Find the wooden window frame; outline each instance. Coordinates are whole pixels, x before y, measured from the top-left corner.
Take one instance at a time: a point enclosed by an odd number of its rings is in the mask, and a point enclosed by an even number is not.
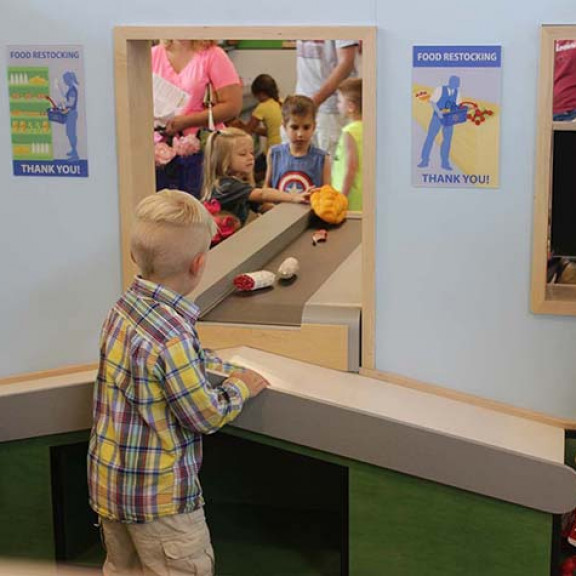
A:
[[[538,128],[535,182],[531,295],[531,310],[537,314],[566,315],[576,315],[576,285],[558,284],[548,284],[547,277],[549,234],[549,223],[552,192],[553,162],[553,149],[554,133],[558,131],[576,131],[576,123],[568,122],[554,122],[552,117],[553,103],[554,61],[555,52],[554,48],[556,40],[576,40],[576,26],[546,26],[541,29],[541,44],[538,99]]]
[[[230,27],[212,26],[208,27],[188,26],[121,26],[114,29],[114,47],[119,201],[120,206],[122,270],[123,287],[129,286],[136,270],[131,258],[129,245],[134,209],[141,199],[155,192],[154,153],[151,135],[153,131],[151,67],[150,49],[152,39],[163,40],[176,38],[254,40],[301,40],[322,38],[328,40],[358,40],[362,41],[364,142],[363,177],[363,215],[362,238],[363,245],[362,280],[362,368],[374,369],[375,269],[374,255],[375,239],[375,175],[376,141],[376,29],[372,27],[350,27],[346,26],[326,27],[254,27],[242,26]]]

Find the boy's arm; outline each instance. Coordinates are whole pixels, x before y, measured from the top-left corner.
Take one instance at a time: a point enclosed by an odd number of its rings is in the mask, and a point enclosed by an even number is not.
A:
[[[205,361],[205,369],[211,371],[218,372],[224,374],[228,376],[233,372],[237,370],[241,370],[241,367],[237,365],[223,361],[213,350],[209,349],[204,349]]]
[[[330,185],[331,183],[331,178],[332,164],[331,159],[329,155],[326,155],[323,170],[323,185]]]
[[[264,187],[268,188],[271,184],[272,174],[272,167],[271,152],[269,149],[267,156],[267,166],[264,184]]]
[[[163,366],[164,393],[170,409],[183,427],[205,434],[213,433],[235,419],[239,414],[245,402],[248,398],[257,394],[265,387],[263,378],[257,379],[252,371],[234,371],[218,386],[212,387],[207,378],[205,362],[199,357],[194,346],[194,341],[190,338],[175,338],[166,343],[161,355]]]
[[[356,144],[352,136],[348,133],[344,133],[345,163],[345,173],[341,192],[347,196],[349,195],[352,186],[357,172],[359,163],[358,160],[358,154]]]

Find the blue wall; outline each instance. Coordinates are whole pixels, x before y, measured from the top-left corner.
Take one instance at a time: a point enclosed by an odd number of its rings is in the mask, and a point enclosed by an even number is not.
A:
[[[79,44],[84,46],[88,144],[90,178],[83,180],[12,177],[6,77],[0,73],[0,156],[0,186],[3,202],[0,231],[3,270],[0,294],[2,305],[2,345],[0,349],[0,376],[96,361],[98,329],[108,308],[120,292],[119,223],[115,145],[112,28],[118,25],[377,25],[379,41],[378,55],[377,302],[377,368],[558,416],[576,418],[576,318],[535,316],[529,312],[529,303],[539,27],[544,23],[576,23],[576,13],[571,0],[526,0],[520,9],[496,0],[487,0],[477,7],[450,0],[439,5],[421,0],[386,5],[373,0],[342,2],[292,0],[203,3],[175,0],[169,3],[101,0],[97,3],[25,1],[4,2],[0,26],[2,71],[6,69],[6,44]],[[503,70],[500,190],[443,190],[410,187],[411,49],[413,44],[497,44],[503,47]]]
[[[401,4],[392,11],[379,6],[379,110],[377,228],[377,368],[558,416],[576,418],[576,317],[535,316],[529,311],[538,67],[541,24],[576,23],[574,4],[568,0],[528,1],[521,5],[488,0],[474,8],[451,0],[440,5],[422,1]],[[503,48],[500,189],[491,190],[411,188],[410,144],[411,114],[409,95],[411,76],[411,48],[413,44],[499,45]]]

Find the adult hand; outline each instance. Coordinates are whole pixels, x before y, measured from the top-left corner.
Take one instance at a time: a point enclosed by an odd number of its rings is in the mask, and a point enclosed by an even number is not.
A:
[[[184,130],[189,127],[188,120],[184,114],[179,116],[175,116],[166,123],[165,132],[167,134],[173,136]]]
[[[249,369],[244,369],[240,371],[235,371],[230,374],[230,376],[240,380],[246,385],[250,392],[250,397],[255,397],[266,388],[270,386],[270,384],[261,374]]]

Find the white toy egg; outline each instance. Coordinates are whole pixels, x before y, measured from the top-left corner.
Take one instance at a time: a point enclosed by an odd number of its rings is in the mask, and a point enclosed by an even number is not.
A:
[[[299,263],[297,259],[293,257],[288,257],[281,263],[278,269],[277,273],[280,278],[286,280],[296,276],[299,270]]]

